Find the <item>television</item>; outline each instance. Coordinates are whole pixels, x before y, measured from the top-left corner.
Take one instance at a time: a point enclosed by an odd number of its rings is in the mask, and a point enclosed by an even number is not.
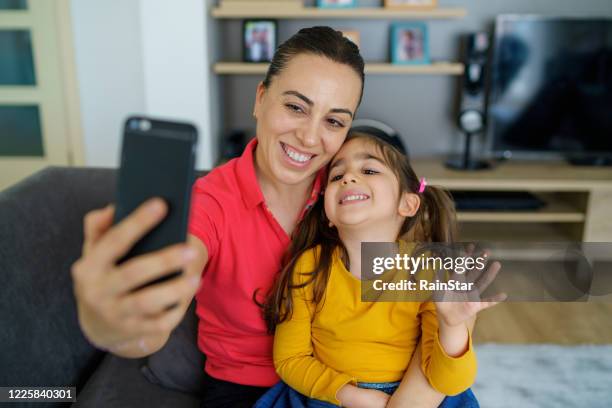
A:
[[[612,19],[596,18],[575,18],[545,17],[525,15],[499,15],[496,20],[491,60],[487,111],[489,151],[497,158],[527,158],[564,157],[579,163],[609,164],[612,160]]]

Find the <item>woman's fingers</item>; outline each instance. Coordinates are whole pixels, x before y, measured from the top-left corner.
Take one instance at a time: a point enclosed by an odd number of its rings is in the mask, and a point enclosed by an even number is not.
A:
[[[87,255],[90,251],[92,247],[107,230],[112,226],[114,214],[114,205],[109,205],[106,207],[91,211],[84,216],[84,232],[83,255]]]
[[[162,312],[172,305],[186,301],[191,301],[199,285],[199,281],[198,277],[182,274],[167,281],[147,287],[126,295],[118,299],[119,305],[118,315],[125,317],[132,316],[153,316]]]
[[[185,310],[187,309],[187,305],[184,307],[176,307],[167,311],[163,311],[153,316],[149,316],[144,318],[135,318],[134,320],[133,327],[136,332],[148,335],[164,333],[168,333],[179,324],[185,315]]]
[[[162,200],[154,199],[145,203],[116,226],[112,226],[115,209],[111,206],[91,212],[85,217],[83,255],[73,265],[71,270],[79,320],[82,330],[91,341],[103,347],[120,344],[131,349],[135,340],[145,339],[143,345],[152,349],[160,346],[162,340],[181,320],[199,285],[200,275],[207,260],[205,247],[198,239],[199,246],[190,242],[163,249],[154,254],[147,254],[116,265],[117,261],[143,236],[164,218],[168,208]],[[170,280],[129,293],[134,289],[171,272],[179,270],[187,271]],[[197,249],[197,260],[188,248]],[[179,305],[170,309],[171,305]]]
[[[193,260],[197,255],[196,250],[184,244],[177,244],[149,254],[144,255],[131,259],[120,265],[117,269],[113,271],[108,286],[109,294],[114,296],[118,295],[122,295],[140,287],[145,284],[170,273],[181,270]]]
[[[152,254],[147,254],[128,260],[117,266],[117,261],[144,235],[163,219],[167,211],[165,203],[158,199],[148,201],[117,225],[112,227],[114,212],[113,206],[92,212],[86,216],[84,231],[86,239],[83,256],[75,262],[71,270],[80,323],[84,333],[94,342],[105,347],[119,342],[123,343],[149,336],[154,339],[149,344],[159,346],[161,335],[167,335],[180,321],[199,286],[201,274],[207,260],[207,251],[199,239],[189,236],[188,242],[162,249]],[[184,271],[181,275],[160,283],[134,291],[133,290],[164,275],[179,270]],[[188,248],[196,249],[196,258]],[[170,309],[173,304],[179,306]]]
[[[128,252],[133,246],[138,241],[164,218],[167,212],[167,205],[160,198],[154,198],[144,203],[128,216],[121,222],[112,228],[100,238],[96,245],[91,250],[92,256],[96,263],[105,264],[113,264]]]

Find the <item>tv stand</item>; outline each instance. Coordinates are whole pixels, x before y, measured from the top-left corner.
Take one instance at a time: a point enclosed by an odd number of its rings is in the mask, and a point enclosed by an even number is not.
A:
[[[612,166],[612,156],[590,156],[592,157],[572,158],[567,159],[569,163],[575,166]]]
[[[486,190],[494,192],[528,191],[546,201],[546,207],[524,211],[499,210],[458,211],[460,241],[521,243],[525,247],[534,242],[612,242],[612,172],[610,168],[573,166],[566,161],[533,163],[514,160],[499,161],[494,168],[477,172],[454,171],[445,167],[442,158],[412,159],[411,161],[418,177],[425,177],[430,185],[440,185],[452,191],[466,190],[477,191]],[[519,343],[612,343],[612,333],[609,329],[612,312],[612,302],[599,300],[584,302],[505,302],[479,313],[473,342]],[[502,258],[502,273],[506,262],[517,262],[537,271],[539,259],[531,253],[524,259],[522,251],[507,251],[493,254]],[[603,271],[607,267],[604,263],[598,270]]]
[[[494,168],[471,172],[453,170],[446,167],[442,157],[414,158],[411,162],[418,177],[425,177],[430,185],[437,185],[453,191],[530,192],[546,203],[543,208],[526,210],[495,210],[485,209],[473,211],[458,211],[458,218],[460,229],[460,239],[466,241],[575,242],[612,242],[612,171],[608,168],[573,166],[564,161],[540,162],[512,160],[499,162]]]

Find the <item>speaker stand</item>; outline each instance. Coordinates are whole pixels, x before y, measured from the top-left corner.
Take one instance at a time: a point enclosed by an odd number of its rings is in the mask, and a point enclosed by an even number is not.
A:
[[[462,157],[454,159],[450,159],[445,163],[446,167],[457,170],[465,170],[469,171],[476,170],[482,170],[490,168],[491,164],[488,162],[480,160],[475,160],[471,158],[471,139],[475,133],[465,132],[465,144],[464,151]]]

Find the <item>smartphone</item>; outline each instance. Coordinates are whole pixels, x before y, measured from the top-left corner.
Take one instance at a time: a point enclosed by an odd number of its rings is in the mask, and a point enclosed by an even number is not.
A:
[[[133,257],[158,250],[170,245],[186,242],[191,193],[192,186],[195,180],[195,163],[198,134],[196,128],[191,124],[159,120],[140,116],[134,116],[127,119],[124,126],[120,166],[117,183],[116,204],[114,223],[118,223],[130,214],[145,201],[154,197],[161,197],[168,206],[168,212],[164,220],[133,246],[131,250],[118,262],[121,263]],[[145,284],[138,289],[165,281],[179,275],[183,271],[177,271]]]

